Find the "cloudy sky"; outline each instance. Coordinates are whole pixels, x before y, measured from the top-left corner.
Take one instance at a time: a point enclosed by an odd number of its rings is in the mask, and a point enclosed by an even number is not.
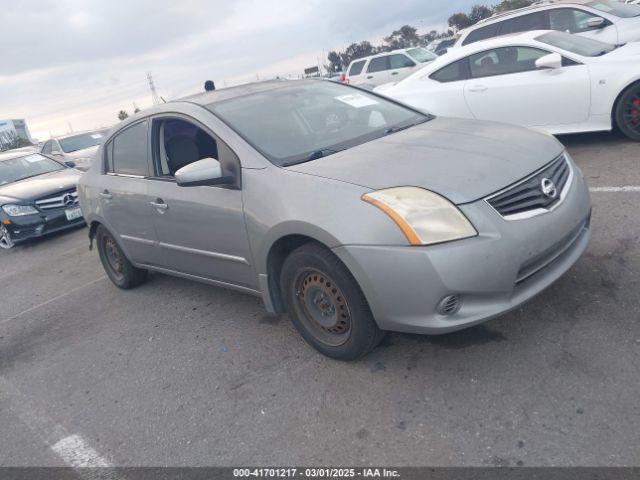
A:
[[[145,73],[151,72],[160,95],[168,100],[199,91],[205,79],[213,79],[220,86],[276,76],[297,75],[306,67],[322,62],[330,50],[343,48],[351,42],[366,39],[376,44],[387,34],[405,24],[413,25],[421,31],[444,27],[447,18],[452,12],[465,11],[480,0],[54,0],[4,1],[0,4],[0,118],[26,118],[32,135],[41,140],[69,131],[70,125],[75,131],[113,125],[120,109],[132,111],[134,102],[142,109],[152,103]]]

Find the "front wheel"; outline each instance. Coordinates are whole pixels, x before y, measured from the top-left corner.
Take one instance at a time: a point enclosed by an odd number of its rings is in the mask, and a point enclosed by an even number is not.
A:
[[[636,141],[640,141],[640,82],[630,87],[622,94],[617,103],[616,108],[616,122],[620,130],[629,138]]]
[[[0,248],[5,249],[10,249],[14,247],[14,243],[8,230],[4,224],[0,224]]]
[[[122,289],[128,289],[133,288],[143,283],[147,277],[147,270],[137,268],[127,259],[122,250],[113,237],[103,226],[99,226],[96,233],[96,238],[100,259],[104,269],[111,281],[118,287]]]
[[[384,334],[377,326],[366,300],[358,284],[349,271],[335,255],[327,249],[319,245],[311,243],[302,246],[291,253],[284,263],[281,275],[281,289],[293,324],[305,340],[313,347],[326,356],[341,360],[355,360],[367,354],[380,342]]]

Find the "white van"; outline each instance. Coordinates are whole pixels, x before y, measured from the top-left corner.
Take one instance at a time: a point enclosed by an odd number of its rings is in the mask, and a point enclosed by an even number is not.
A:
[[[366,85],[377,86],[387,83],[400,81],[408,76],[412,73],[426,64],[438,58],[435,54],[421,47],[402,49],[382,53],[358,59],[351,62],[343,79],[343,82],[355,85]]]

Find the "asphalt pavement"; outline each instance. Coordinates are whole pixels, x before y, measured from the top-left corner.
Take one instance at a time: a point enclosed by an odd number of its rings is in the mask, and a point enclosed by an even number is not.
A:
[[[0,466],[116,465],[121,466],[287,465],[510,465],[575,465],[598,466],[640,465],[640,147],[612,133],[561,137],[593,187],[593,239],[585,255],[560,281],[522,308],[480,326],[445,336],[390,335],[384,344],[360,362],[344,363],[326,359],[304,343],[286,318],[267,316],[259,298],[158,274],[137,290],[120,291],[105,278],[96,251],[89,252],[86,228],[65,233],[0,252]]]

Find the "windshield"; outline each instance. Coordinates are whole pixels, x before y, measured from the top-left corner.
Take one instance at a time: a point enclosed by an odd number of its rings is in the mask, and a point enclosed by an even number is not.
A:
[[[60,146],[65,153],[69,153],[99,145],[103,142],[108,130],[103,130],[101,131],[91,132],[72,136],[61,139],[59,139]]]
[[[600,11],[622,18],[630,18],[640,16],[640,6],[637,5],[625,4],[621,2],[608,0],[595,0],[586,4],[589,6]]]
[[[415,48],[407,50],[407,54],[415,60],[420,63],[424,63],[429,62],[435,60],[438,56],[431,52],[430,52],[423,48]]]
[[[0,185],[3,185],[21,180],[27,178],[43,174],[65,169],[63,165],[53,160],[38,154],[31,155],[5,160],[0,160]]]
[[[563,32],[553,31],[542,35],[536,38],[537,41],[586,57],[595,57],[604,55],[616,49],[616,46],[588,38]]]
[[[207,107],[237,132],[249,143],[276,165],[285,166],[315,159],[367,142],[432,118],[379,97],[350,87],[327,81],[298,82],[292,81],[279,88],[238,97],[212,104]]]

